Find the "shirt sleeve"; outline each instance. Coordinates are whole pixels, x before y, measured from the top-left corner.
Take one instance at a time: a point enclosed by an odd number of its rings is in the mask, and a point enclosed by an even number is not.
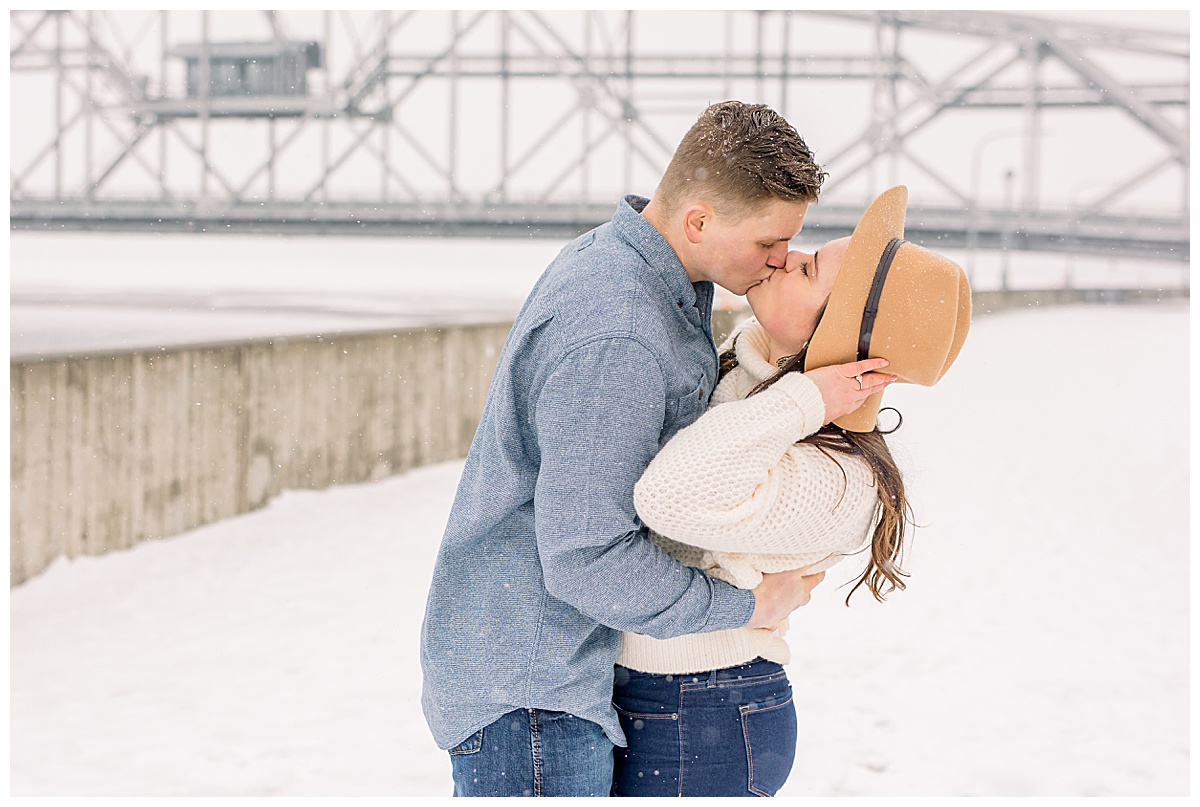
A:
[[[765,553],[812,556],[814,562],[825,557],[830,541],[850,533],[862,538],[871,518],[877,496],[869,470],[863,463],[820,451],[814,446],[795,443],[822,427],[825,408],[816,385],[801,374],[792,372],[761,393],[710,408],[701,418],[675,435],[649,465],[635,488],[635,509],[647,525],[673,540],[716,552]]]
[[[608,627],[660,638],[743,627],[754,611],[754,596],[684,565],[652,544],[633,506],[633,486],[659,447],[666,411],[666,392],[662,372],[653,353],[634,338],[604,338],[574,348],[552,369],[536,396],[534,419],[540,459],[534,506],[537,547],[548,593]]]

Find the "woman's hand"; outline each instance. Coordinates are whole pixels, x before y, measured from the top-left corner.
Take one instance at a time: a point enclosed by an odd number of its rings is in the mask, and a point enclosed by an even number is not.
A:
[[[747,628],[768,628],[773,629],[792,612],[810,601],[812,590],[824,579],[825,573],[821,572],[814,575],[805,574],[806,568],[776,573],[764,573],[762,581],[753,591],[755,598],[755,607]]]
[[[825,405],[825,424],[857,410],[871,394],[881,391],[897,379],[896,375],[878,372],[889,363],[880,357],[861,361],[814,369],[804,374],[817,385]]]

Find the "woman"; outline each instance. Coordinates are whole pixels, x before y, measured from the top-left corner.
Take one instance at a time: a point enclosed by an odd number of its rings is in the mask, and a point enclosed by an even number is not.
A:
[[[804,568],[817,576],[847,556],[868,548],[866,566],[847,599],[864,583],[877,599],[904,585],[900,563],[907,507],[902,479],[876,421],[883,389],[895,380],[932,386],[957,357],[970,323],[970,292],[961,269],[944,257],[902,240],[907,190],[901,185],[875,199],[850,238],[829,242],[812,255],[790,252],[788,264],[746,294],[753,313],[721,346],[721,377],[707,413],[672,439],[649,466],[635,489],[635,506],[657,544],[679,560],[744,589],[753,589],[765,573]],[[744,628],[658,640],[634,634],[623,634],[615,675],[614,700],[629,746],[616,749],[613,795],[774,795],[788,777],[795,754],[796,716],[784,664],[790,660],[785,621],[772,630]],[[831,404],[849,389],[873,390],[859,409],[842,416]],[[866,371],[886,364],[887,373]]]

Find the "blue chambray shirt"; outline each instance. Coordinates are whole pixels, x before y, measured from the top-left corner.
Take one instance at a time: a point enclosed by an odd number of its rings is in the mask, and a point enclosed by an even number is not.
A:
[[[567,712],[600,724],[615,745],[627,744],[611,703],[614,667],[621,630],[660,638],[741,627],[751,619],[754,596],[683,565],[651,544],[632,504],[634,484],[663,443],[702,414],[717,380],[717,357],[711,334],[712,283],[692,284],[672,248],[640,213],[649,200],[627,195],[611,221],[575,239],[563,249],[537,282],[507,338],[466,463],[436,562],[421,635],[422,708],[438,746],[449,750],[512,709],[535,708]]]

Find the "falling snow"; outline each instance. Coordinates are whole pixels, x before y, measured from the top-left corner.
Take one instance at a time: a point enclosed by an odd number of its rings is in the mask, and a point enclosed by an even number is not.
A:
[[[792,678],[801,728],[795,769],[780,795],[1187,795],[1189,786],[1187,386],[1161,383],[1187,364],[1188,306],[1165,304],[1151,307],[1074,307],[999,314],[977,320],[962,356],[936,390],[895,386],[887,395],[906,417],[894,440],[920,524],[912,543],[909,588],[881,604],[860,597],[847,609],[838,586],[856,577],[850,563],[830,575],[792,622]],[[450,759],[435,747],[420,714],[418,635],[429,575],[462,464],[453,461],[367,484],[284,494],[260,511],[102,557],[62,560],[11,593],[11,791],[13,795],[450,795]],[[1174,438],[1141,427],[1158,423]]]

